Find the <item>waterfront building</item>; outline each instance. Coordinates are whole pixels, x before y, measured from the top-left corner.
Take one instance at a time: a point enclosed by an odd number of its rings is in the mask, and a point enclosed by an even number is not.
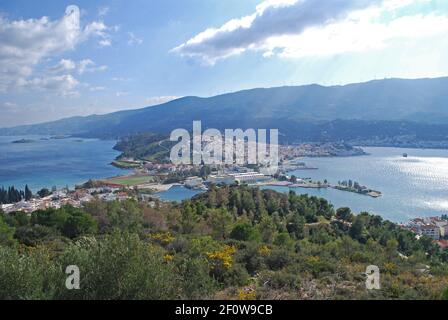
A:
[[[245,173],[231,174],[234,178],[237,183],[242,184],[254,184],[254,183],[267,181],[273,179],[269,176],[267,176],[261,173],[255,172],[249,172]]]
[[[236,181],[234,176],[232,175],[225,174],[223,175],[212,175],[208,177],[207,183],[218,185],[230,185],[235,184]]]

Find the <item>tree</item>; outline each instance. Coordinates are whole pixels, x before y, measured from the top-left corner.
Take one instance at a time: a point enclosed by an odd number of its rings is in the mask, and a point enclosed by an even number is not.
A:
[[[190,201],[186,202],[185,202],[181,211],[181,217],[180,222],[182,233],[187,234],[188,234],[192,233],[196,226],[198,219],[198,217],[192,206]]]
[[[39,210],[32,213],[31,218],[31,223],[34,224],[46,226],[52,228],[59,230],[63,230],[62,229],[65,223],[68,218],[68,213],[63,209],[58,209],[51,208],[44,210]]]
[[[233,220],[232,216],[228,211],[228,210],[224,208],[214,209],[209,212],[209,217],[211,226],[213,231],[213,235],[215,239],[223,240],[227,238],[231,230],[232,224],[232,220]]]
[[[364,243],[367,241],[367,229],[366,231],[364,220],[360,217],[356,217],[350,229],[349,233],[352,238],[361,242]]]
[[[62,232],[64,236],[71,238],[75,238],[87,234],[92,234],[96,232],[97,228],[97,222],[89,215],[81,210],[73,208],[69,211],[69,216],[65,222],[62,228]]]
[[[264,215],[263,215],[259,224],[258,225],[259,232],[261,236],[262,241],[266,243],[272,243],[276,233],[276,227],[273,221],[272,217],[266,214]]]
[[[259,241],[260,239],[260,235],[256,229],[252,226],[249,224],[243,223],[245,224],[239,224],[235,226],[230,235],[231,238],[236,240],[245,241]]]
[[[288,217],[287,224],[287,229],[289,233],[297,239],[303,239],[304,237],[304,232],[305,224],[306,222],[304,217],[297,214],[292,214],[292,215]]]
[[[44,198],[50,196],[48,195],[52,195],[51,194],[50,190],[46,189],[48,188],[44,188],[37,192],[37,194],[38,194],[40,198]]]
[[[339,208],[336,212],[336,218],[339,220],[350,222],[353,221],[353,215],[351,212],[350,208],[345,207],[343,208]]]
[[[109,225],[112,229],[118,229],[122,231],[137,232],[141,230],[143,221],[143,215],[142,211],[135,200],[128,200],[121,202],[117,201],[109,203],[107,209],[107,213],[106,213]]]
[[[5,222],[4,221],[2,217],[0,215],[0,245],[7,245],[7,246],[11,245],[15,243],[14,236],[15,229],[11,227]]]
[[[30,189],[29,188],[27,184],[25,187],[25,200],[27,201],[31,200],[31,199],[33,195]]]
[[[283,232],[284,233],[279,233],[276,237],[274,244],[281,247],[286,248],[292,249],[294,246],[294,241],[291,237],[289,233]]]
[[[386,251],[388,255],[390,258],[396,255],[398,247],[398,241],[395,239],[391,239],[387,241],[386,247]]]

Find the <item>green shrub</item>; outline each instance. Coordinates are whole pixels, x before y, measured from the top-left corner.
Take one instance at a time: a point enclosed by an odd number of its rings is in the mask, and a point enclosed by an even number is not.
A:
[[[243,223],[245,224],[237,224],[233,229],[230,235],[230,238],[233,239],[243,241],[260,241],[261,237],[257,229],[252,226],[249,224]]]

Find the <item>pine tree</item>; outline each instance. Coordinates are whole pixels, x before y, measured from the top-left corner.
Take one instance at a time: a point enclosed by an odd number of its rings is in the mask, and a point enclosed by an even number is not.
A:
[[[25,187],[25,199],[26,201],[30,201],[33,195],[31,191],[28,186],[27,184]]]

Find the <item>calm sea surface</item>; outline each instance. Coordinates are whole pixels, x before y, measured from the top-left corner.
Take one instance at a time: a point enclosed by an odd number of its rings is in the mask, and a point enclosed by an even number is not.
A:
[[[316,158],[304,159],[309,166],[318,167],[318,170],[300,171],[293,172],[296,176],[318,180],[327,180],[334,184],[341,180],[351,179],[372,189],[381,191],[384,195],[378,199],[352,193],[331,189],[293,189],[298,193],[306,193],[326,198],[336,207],[346,206],[357,212],[366,211],[377,214],[396,222],[404,222],[413,217],[448,214],[448,150],[436,150],[385,148],[363,148],[369,154],[368,156],[341,158]],[[279,191],[289,192],[289,188],[273,188]],[[403,157],[404,152],[408,154],[408,158]]]
[[[13,185],[22,189],[27,183],[32,190],[36,191],[41,188],[55,186],[59,187],[72,186],[85,182],[91,178],[103,178],[125,173],[109,164],[119,153],[112,149],[115,143],[114,141],[102,141],[94,139],[78,139],[74,138],[55,140],[41,140],[42,136],[10,137],[0,137],[0,186],[8,186]],[[34,142],[14,144],[10,142],[22,139],[32,139]]]
[[[376,199],[366,196],[330,189],[292,189],[298,193],[305,193],[326,198],[336,207],[349,206],[356,212],[367,211],[397,222],[403,222],[413,217],[448,214],[448,150],[434,150],[383,148],[364,148],[370,155],[358,157],[336,158],[309,158],[303,160],[310,166],[320,168],[316,170],[301,170],[291,173],[299,177],[317,180],[327,180],[334,184],[341,180],[351,179],[383,193],[382,197]],[[86,139],[41,140],[42,137],[0,137],[0,186],[14,185],[23,188],[26,183],[34,190],[45,187],[55,186],[59,187],[70,186],[84,182],[91,178],[100,178],[118,175],[124,172],[111,166],[110,162],[119,154],[112,149],[115,142]],[[179,201],[190,198],[197,193],[179,186],[158,195],[165,200]],[[10,143],[23,138],[35,140],[31,143],[21,144]],[[291,189],[284,187],[268,187],[283,192],[287,192]],[[407,153],[410,157],[404,158],[403,153]]]
[[[158,193],[157,195],[161,200],[168,201],[172,201],[181,202],[184,200],[190,199],[194,196],[203,192],[203,191],[189,189],[182,186],[174,186],[168,190],[164,192]]]
[[[300,177],[323,181],[325,179],[334,184],[341,180],[351,179],[383,193],[381,199],[332,189],[307,189],[297,188],[291,189],[298,193],[314,195],[328,199],[336,208],[348,206],[356,213],[366,211],[380,215],[387,219],[397,222],[404,222],[413,217],[448,214],[448,150],[434,150],[387,148],[364,148],[370,155],[357,157],[331,158],[309,158],[304,160],[309,166],[318,167],[318,170],[300,170],[290,173]],[[179,201],[191,197],[191,191],[183,188],[179,187],[162,194],[162,199]],[[290,192],[288,187],[267,187],[282,192]],[[403,157],[404,152],[409,154],[408,158]]]

